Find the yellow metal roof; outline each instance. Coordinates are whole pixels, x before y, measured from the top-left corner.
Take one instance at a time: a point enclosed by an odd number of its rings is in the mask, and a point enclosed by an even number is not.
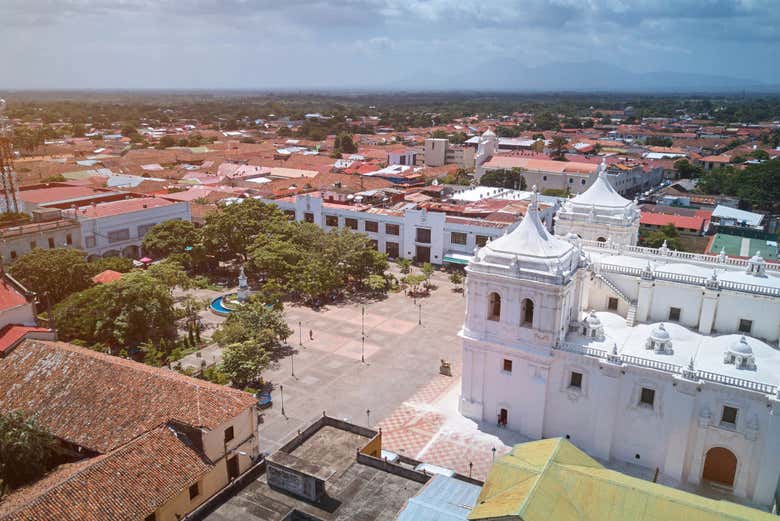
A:
[[[516,519],[526,521],[625,521],[736,521],[761,520],[770,521],[777,518],[761,511],[729,502],[710,499],[626,475],[607,469],[562,437],[516,445],[509,454],[497,459],[490,471],[476,504],[468,517],[470,520],[493,519]]]

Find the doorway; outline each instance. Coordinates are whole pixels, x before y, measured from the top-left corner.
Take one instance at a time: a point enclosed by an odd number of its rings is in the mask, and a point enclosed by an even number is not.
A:
[[[503,408],[501,408],[499,414],[498,422],[499,426],[506,426],[508,422],[508,413],[507,409]]]
[[[730,450],[720,447],[713,447],[706,453],[703,472],[702,479],[716,484],[731,487],[733,486],[737,467],[737,458]]]
[[[237,455],[228,459],[227,462],[228,479],[231,481],[238,477],[240,473],[239,466],[238,457]]]
[[[422,263],[426,263],[430,262],[430,247],[422,246],[416,246],[416,255],[415,257],[417,262]]]

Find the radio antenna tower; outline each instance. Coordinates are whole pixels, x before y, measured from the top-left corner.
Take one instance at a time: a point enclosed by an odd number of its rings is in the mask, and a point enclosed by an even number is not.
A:
[[[0,189],[2,189],[3,196],[0,200],[0,212],[7,213],[19,213],[18,198],[18,185],[15,172],[13,166],[13,158],[12,145],[9,133],[9,128],[7,119],[4,114],[7,105],[5,99],[0,99]]]

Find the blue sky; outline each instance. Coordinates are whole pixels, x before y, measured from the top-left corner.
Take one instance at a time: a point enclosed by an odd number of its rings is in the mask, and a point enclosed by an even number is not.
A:
[[[487,72],[502,75],[500,61],[506,59],[530,66],[595,61],[612,63],[633,73],[671,71],[735,77],[756,83],[780,84],[780,6],[778,0],[527,0],[505,1],[473,0],[359,0],[337,1],[283,0],[0,0],[0,46],[4,51],[0,88],[299,88],[385,86],[396,89],[411,77],[420,86],[441,87],[441,77],[461,77],[483,61],[497,64]]]

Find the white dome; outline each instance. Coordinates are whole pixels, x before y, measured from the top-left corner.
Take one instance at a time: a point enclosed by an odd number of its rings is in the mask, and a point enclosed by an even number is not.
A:
[[[539,218],[536,197],[536,192],[534,192],[526,214],[518,226],[510,233],[489,242],[477,252],[471,268],[483,271],[491,271],[495,269],[511,269],[514,276],[520,276],[524,273],[530,275],[533,271],[534,277],[543,276],[568,276],[579,267],[579,251],[570,243],[549,233]]]
[[[666,329],[663,323],[659,323],[651,332],[651,338],[656,341],[663,342],[670,340],[670,335]]]
[[[598,175],[595,181],[586,191],[570,200],[567,204],[574,206],[586,206],[605,209],[625,209],[631,207],[633,202],[621,196],[612,186],[606,176],[606,164],[603,160],[598,171]]]
[[[730,346],[729,350],[734,353],[745,355],[752,355],[753,352],[752,349],[748,343],[746,338],[743,334],[740,339],[736,341]]]

